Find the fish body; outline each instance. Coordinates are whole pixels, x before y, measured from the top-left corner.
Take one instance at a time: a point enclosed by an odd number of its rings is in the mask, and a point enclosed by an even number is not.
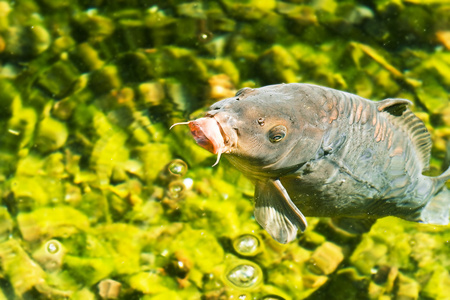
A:
[[[434,224],[448,224],[450,201],[450,193],[444,185],[450,177],[450,169],[437,177],[429,177],[422,174],[429,166],[431,143],[430,135],[421,120],[414,115],[408,107],[412,102],[402,99],[388,99],[376,102],[345,92],[309,84],[292,83],[275,85],[254,89],[246,88],[239,91],[236,96],[218,102],[212,105],[204,118],[188,122],[191,132],[198,144],[213,153],[225,156],[229,161],[255,184],[255,218],[273,238],[282,243],[286,243],[295,239],[297,230],[305,230],[307,223],[304,216],[330,217],[344,221],[351,218],[372,222],[381,217],[394,216],[411,221]]]

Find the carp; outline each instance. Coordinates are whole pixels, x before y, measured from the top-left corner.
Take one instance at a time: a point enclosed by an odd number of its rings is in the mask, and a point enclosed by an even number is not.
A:
[[[305,216],[330,217],[339,224],[371,224],[384,216],[395,216],[409,221],[441,225],[449,224],[450,193],[445,184],[450,177],[450,168],[438,177],[430,177],[422,174],[429,166],[431,143],[430,134],[421,120],[409,109],[410,101],[403,99],[387,99],[376,102],[349,93],[310,84],[292,83],[272,85],[259,88],[245,88],[238,91],[234,97],[219,101],[211,106],[205,116],[196,120],[176,124],[187,124],[195,140],[200,146],[217,155],[217,163],[222,155],[255,184],[254,216],[257,221],[274,239],[281,243],[287,243],[295,239],[298,230],[304,231],[308,225]]]

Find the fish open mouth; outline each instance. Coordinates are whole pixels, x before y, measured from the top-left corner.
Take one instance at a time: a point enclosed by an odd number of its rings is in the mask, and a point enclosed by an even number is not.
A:
[[[224,132],[219,122],[213,117],[203,117],[193,121],[176,123],[171,126],[170,129],[177,125],[188,125],[190,129],[191,133],[195,140],[198,145],[214,154],[217,154],[217,159],[213,166],[217,165],[220,160],[221,154],[225,152],[226,149],[225,140],[229,140],[228,136]]]
[[[196,141],[198,145],[209,151],[214,154],[218,154],[222,153],[225,147],[224,140],[223,131],[220,125],[215,118],[209,117],[205,117],[189,122],[188,125],[192,135]]]

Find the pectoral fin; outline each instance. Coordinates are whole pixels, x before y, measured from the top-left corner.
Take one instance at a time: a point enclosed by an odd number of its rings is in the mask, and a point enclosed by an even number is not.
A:
[[[295,239],[298,229],[304,231],[307,226],[307,222],[304,216],[291,200],[287,192],[279,180],[274,180],[270,179],[256,185],[255,198],[255,209],[254,214],[257,221],[272,237],[280,243],[286,244]]]

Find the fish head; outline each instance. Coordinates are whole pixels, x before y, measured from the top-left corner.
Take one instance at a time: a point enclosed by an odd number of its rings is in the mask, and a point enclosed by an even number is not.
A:
[[[236,96],[218,102],[212,105],[204,118],[188,122],[192,134],[197,143],[204,148],[215,154],[223,154],[239,169],[245,174],[251,177],[268,177],[279,176],[295,168],[313,158],[320,145],[322,135],[324,130],[313,116],[314,112],[308,110],[307,103],[300,104],[295,100],[296,94],[287,89],[288,85],[276,85],[255,89],[245,88],[239,91]]]

